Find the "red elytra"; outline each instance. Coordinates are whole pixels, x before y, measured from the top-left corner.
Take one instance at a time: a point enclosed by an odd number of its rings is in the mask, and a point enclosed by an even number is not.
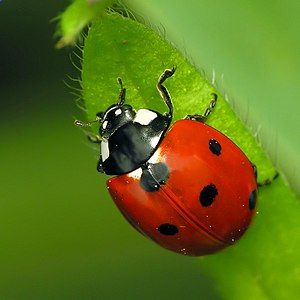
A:
[[[169,176],[166,182],[156,191],[149,192],[142,188],[140,183],[141,169],[111,178],[107,182],[108,189],[115,203],[127,220],[139,231],[150,238],[164,248],[186,255],[199,256],[214,253],[232,244],[243,235],[255,213],[255,207],[257,184],[253,166],[244,153],[229,138],[210,126],[203,123],[191,120],[181,120],[174,123],[165,136],[149,162],[154,163],[164,163],[168,168]]]

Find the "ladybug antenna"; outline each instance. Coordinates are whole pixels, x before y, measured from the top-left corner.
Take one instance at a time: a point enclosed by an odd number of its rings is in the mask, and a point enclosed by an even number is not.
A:
[[[75,120],[74,123],[76,126],[83,127],[89,127],[93,125],[95,123],[97,123],[101,121],[103,119],[99,116],[98,115],[97,113],[96,119],[94,121],[84,122],[79,120]]]
[[[122,106],[124,103],[125,102],[126,88],[123,87],[122,79],[119,77],[118,76],[117,80],[120,86],[120,91],[117,105],[120,106]]]

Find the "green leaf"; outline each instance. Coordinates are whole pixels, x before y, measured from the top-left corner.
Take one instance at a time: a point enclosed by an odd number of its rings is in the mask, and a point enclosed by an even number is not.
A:
[[[83,96],[89,120],[93,120],[97,112],[105,110],[108,106],[117,101],[119,89],[116,79],[121,77],[127,90],[127,96],[126,101],[137,108],[144,107],[149,107],[162,112],[166,110],[155,87],[158,78],[164,69],[177,65],[177,72],[166,83],[173,100],[175,108],[174,120],[182,118],[188,114],[203,113],[208,104],[213,92],[218,94],[218,102],[214,112],[209,118],[208,123],[227,135],[243,150],[257,167],[260,181],[272,178],[275,174],[275,170],[270,161],[249,131],[236,116],[229,105],[222,96],[190,62],[172,46],[152,30],[137,22],[116,14],[110,14],[94,22],[84,43],[82,78]],[[291,298],[296,295],[296,288],[299,281],[299,268],[296,263],[299,259],[299,203],[294,195],[288,189],[280,177],[270,185],[261,189],[258,213],[253,225],[239,243],[218,254],[200,259],[201,263],[205,269],[212,274],[221,290],[221,294],[227,299],[264,299],[287,295]],[[94,132],[98,131],[95,126]]]
[[[82,0],[74,0],[60,16],[58,17],[59,21],[56,35],[61,37],[57,43],[55,47],[60,48],[64,47],[68,45],[73,45],[84,28],[86,26],[97,16],[101,15],[104,11],[113,1],[111,0],[94,1]]]

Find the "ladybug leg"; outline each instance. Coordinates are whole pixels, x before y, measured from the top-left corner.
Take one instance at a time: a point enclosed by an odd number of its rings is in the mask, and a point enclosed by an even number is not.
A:
[[[175,72],[176,71],[176,67],[171,68],[173,69],[167,69],[163,72],[159,78],[157,85],[157,89],[159,92],[166,105],[168,106],[169,110],[169,111],[167,114],[167,115],[171,120],[173,116],[173,104],[171,98],[167,89],[163,84],[167,78],[171,77]]]
[[[262,182],[258,183],[260,182],[257,183],[258,187],[262,187],[265,186],[270,185],[273,181],[274,180],[279,177],[279,173],[277,171],[276,173],[272,179],[267,179]]]
[[[117,80],[120,86],[120,91],[118,99],[118,105],[120,105],[120,106],[124,104],[125,100],[126,92],[126,90],[123,86],[122,80],[119,76],[117,79]]]
[[[257,172],[257,168],[255,164],[251,163],[252,165],[253,171],[256,179],[257,181],[257,176],[258,176]]]
[[[92,143],[101,144],[102,140],[102,139],[99,135],[95,135],[89,134],[87,136],[88,140]],[[97,171],[101,173],[104,173],[103,166],[102,167],[103,163],[101,153],[100,156],[99,160],[97,164]]]
[[[102,156],[100,154],[99,162],[98,160],[97,167],[97,171],[101,173],[104,173],[103,166]]]
[[[102,140],[100,136],[99,135],[87,134],[87,136],[88,140],[92,143],[100,144]]]
[[[210,115],[214,108],[216,104],[218,96],[214,93],[212,93],[212,98],[210,102],[209,106],[205,111],[203,115],[198,114],[192,115],[188,115],[183,119],[193,120],[205,123],[209,115]]]
[[[90,127],[93,123],[100,122],[102,118],[99,115],[103,113],[98,113],[96,116],[96,120],[88,122],[83,122],[79,120],[75,120],[74,124],[77,126],[82,127]],[[98,135],[90,134],[91,133],[86,133],[88,140],[93,143],[97,143],[97,144],[101,143],[102,138]]]
[[[271,184],[273,181],[274,180],[279,176],[279,174],[277,171],[276,173],[272,179],[267,179],[262,182],[257,182],[257,186],[260,187],[266,186]],[[251,163],[252,165],[252,166],[256,180],[257,180],[258,175],[257,172],[257,168],[255,164]]]
[[[266,186],[271,184],[273,181],[274,180],[279,176],[279,174],[277,171],[276,173],[272,179],[267,179],[262,182],[257,182],[257,186],[260,187]],[[257,168],[255,164],[251,163],[252,165],[252,166],[256,180],[257,180],[258,175],[257,170]]]
[[[96,118],[94,121],[84,122],[79,120],[75,120],[74,123],[76,126],[81,127],[90,127],[95,123],[100,123],[102,119],[103,115],[103,113],[101,112],[96,114]],[[102,138],[98,135],[94,135],[94,134],[87,133],[87,137],[90,142],[95,143],[101,143]]]
[[[75,120],[74,122],[74,126],[75,125],[79,127],[90,127],[95,123],[100,123],[102,119],[103,115],[103,114],[104,113],[100,112],[96,114],[96,116],[95,120],[91,121],[85,122],[79,120]]]

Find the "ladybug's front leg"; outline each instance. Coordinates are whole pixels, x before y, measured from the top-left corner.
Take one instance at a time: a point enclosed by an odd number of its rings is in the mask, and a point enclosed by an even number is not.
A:
[[[100,144],[102,140],[100,136],[98,135],[91,134],[87,134],[87,136],[88,140],[92,143]]]
[[[198,114],[192,115],[187,115],[184,119],[199,121],[200,122],[205,123],[209,115],[210,115],[214,108],[216,104],[218,96],[214,93],[212,93],[213,98],[212,99],[210,102],[209,106],[205,111],[203,115]]]
[[[105,173],[103,169],[103,163],[101,153],[100,156],[99,160],[97,164],[97,171],[101,173]]]
[[[100,144],[101,144],[102,140],[102,139],[99,135],[95,135],[89,134],[87,136],[89,141],[93,143]],[[101,173],[104,173],[103,167],[103,163],[101,153],[100,156],[99,160],[97,164],[97,171]]]
[[[276,170],[275,176],[274,174],[273,178],[269,179],[269,178],[264,180],[263,182],[258,182],[257,179],[258,178],[257,169],[256,165],[252,163],[252,166],[254,173],[257,183],[257,186],[260,187],[266,186],[271,184],[273,181],[274,180],[279,176],[279,174]]]
[[[79,120],[75,120],[74,123],[76,126],[83,127],[90,127],[93,123],[100,122],[101,122],[102,116],[103,118],[103,113],[101,112],[96,114],[96,120],[87,122],[84,122]],[[100,144],[102,140],[101,136],[90,133],[87,133],[87,137],[90,142]]]
[[[279,173],[277,171],[274,176],[272,177],[274,178],[264,180],[263,182],[257,182],[258,187],[263,187],[271,184],[275,179],[279,177]]]
[[[168,107],[169,109],[169,110],[168,116],[171,120],[173,116],[173,104],[170,96],[168,91],[164,85],[163,87],[163,84],[167,78],[171,77],[174,73],[175,73],[176,69],[174,66],[172,69],[167,69],[163,72],[159,78],[157,85],[157,88],[161,96]]]

